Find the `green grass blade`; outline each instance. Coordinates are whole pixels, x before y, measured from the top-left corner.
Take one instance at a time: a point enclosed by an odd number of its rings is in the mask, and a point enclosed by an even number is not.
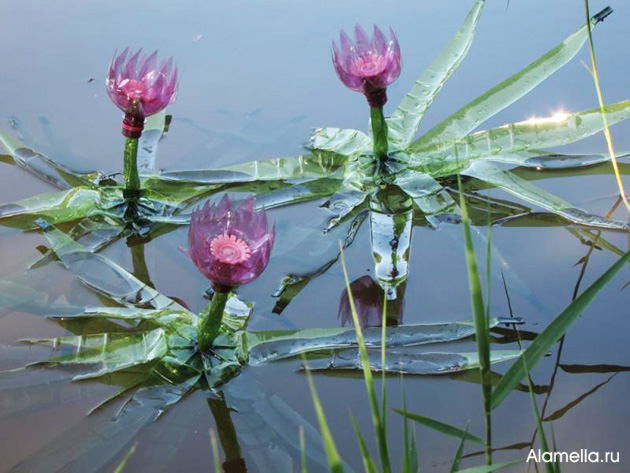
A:
[[[626,222],[613,221],[607,218],[591,214],[540,188],[510,171],[505,170],[493,163],[486,161],[475,161],[471,166],[462,172],[463,175],[470,176],[497,187],[526,201],[551,212],[573,223],[593,227],[627,231],[630,227]],[[630,112],[630,101],[628,109]]]
[[[450,473],[454,473],[458,471],[460,465],[465,444],[466,439],[466,435],[462,435],[460,442],[453,461]],[[468,424],[464,432],[467,435],[469,425]]]
[[[316,412],[325,449],[329,467],[331,473],[342,473],[344,471],[341,460],[333,438],[329,428],[327,420],[324,412],[311,374],[307,364],[306,359],[303,359],[304,366],[308,382]]]
[[[222,468],[220,459],[220,455],[217,441],[215,431],[211,429],[210,432],[210,438],[211,448],[213,456],[213,461],[215,473],[222,473]]]
[[[601,88],[591,27],[589,4],[589,0],[584,0],[585,8],[586,22],[589,44],[589,48],[591,60],[594,83],[602,116],[602,120],[604,128],[604,134],[607,144],[609,155],[612,163],[615,176],[621,197],[628,211],[630,212],[630,207],[624,187],[617,160],[611,133],[608,125],[603,96]]]
[[[542,423],[531,379],[525,358],[522,359],[523,368],[527,375],[526,376],[528,384],[533,413],[535,420],[537,429],[540,435],[541,445],[544,452],[551,452]],[[553,463],[544,462],[545,466],[545,471],[548,473],[556,473]]]
[[[114,473],[122,473],[132,455],[135,453],[137,447],[137,443],[130,448],[130,449],[117,466],[115,470],[114,469]]]
[[[491,464],[491,407],[492,385],[490,355],[490,334],[477,262],[471,234],[470,223],[464,194],[460,191],[460,205],[462,212],[462,217],[465,245],[466,260],[474,321],[482,384],[482,391],[486,430],[486,463]],[[458,174],[458,185],[461,190],[461,178]]]
[[[403,473],[410,473],[410,468],[411,460],[410,456],[409,433],[409,425],[408,418],[404,415],[403,425],[404,435],[403,439],[404,443],[403,462]],[[403,398],[403,409],[407,412],[406,400],[407,399]]]
[[[419,455],[417,445],[415,423],[411,430],[411,449],[410,458],[411,462],[410,467],[410,473],[420,473],[419,459]]]
[[[372,420],[378,445],[380,461],[382,473],[389,473],[391,470],[388,447],[387,437],[387,433],[383,428],[374,382],[370,366],[369,358],[364,339],[361,325],[352,294],[345,260],[345,256],[342,242],[340,242],[341,259],[345,282],[350,304],[353,321],[359,346],[362,367],[372,416]]]
[[[360,450],[362,457],[364,466],[366,473],[378,473],[376,466],[372,458],[368,447],[357,423],[353,416],[351,416],[351,419],[353,426],[359,445]]]
[[[538,362],[568,330],[571,326],[591,304],[601,291],[630,260],[630,252],[628,252],[614,264],[580,295],[529,345],[520,358],[525,360],[526,365],[530,370],[535,367]],[[510,368],[498,384],[493,393],[492,400],[492,408],[497,408],[526,375],[521,361],[517,361]]]
[[[554,452],[558,451],[555,435],[554,429],[553,428],[553,424],[550,424],[551,431],[552,435],[552,444]],[[560,462],[558,459],[555,464],[556,473],[561,473],[561,469]]]
[[[588,38],[588,28],[584,25],[565,40],[532,63],[517,73],[481,95],[430,130],[418,140],[412,143],[411,147],[421,147],[427,144],[461,138],[477,128],[481,124],[528,93],[571,60],[580,50]],[[591,25],[595,25],[609,14],[609,8],[591,18]]]
[[[447,435],[461,439],[463,436],[466,440],[483,445],[483,440],[476,436],[458,428],[431,418],[414,413],[409,412],[405,410],[394,409],[395,412],[407,418],[432,429]]]

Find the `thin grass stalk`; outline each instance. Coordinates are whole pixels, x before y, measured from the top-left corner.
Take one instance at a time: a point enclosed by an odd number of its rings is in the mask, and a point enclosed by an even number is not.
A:
[[[544,452],[551,452],[546,437],[543,427],[539,411],[534,392],[533,386],[525,357],[522,357],[522,361],[524,370],[527,375],[526,378],[528,383],[530,398],[531,399],[533,412],[537,428],[540,434],[541,445]],[[556,473],[554,465],[552,463],[544,462],[545,466],[545,471],[548,473]]]
[[[490,366],[490,339],[489,330],[478,267],[473,244],[468,213],[466,204],[462,191],[461,176],[458,174],[458,185],[460,192],[460,203],[463,227],[467,268],[476,336],[481,375],[486,437],[485,448],[485,455],[486,465],[490,465],[492,461],[492,453],[491,408],[492,384]]]
[[[365,383],[371,410],[372,417],[372,421],[379,450],[379,455],[382,473],[390,473],[391,469],[386,432],[383,427],[379,410],[379,406],[368,356],[364,340],[363,333],[356,307],[352,294],[348,273],[345,260],[345,254],[342,241],[340,244],[340,252],[343,272],[353,320],[360,352]],[[382,370],[386,369],[383,365]]]
[[[222,473],[222,470],[218,445],[215,432],[211,428],[210,433],[210,440],[211,448],[213,456],[213,460],[215,473]]]
[[[409,422],[407,416],[403,416],[404,438],[404,448],[403,469],[403,473],[410,473],[411,469],[411,460],[410,456],[411,452],[411,447],[409,443]],[[403,398],[403,408],[407,413],[407,406],[406,397],[404,389],[403,378],[402,372],[401,374],[401,390]]]
[[[370,451],[358,425],[357,424],[355,418],[351,415],[351,419],[354,431],[358,441],[360,450],[362,456],[364,467],[366,473],[378,473],[376,466],[371,456]]]
[[[487,207],[487,213],[488,217],[487,226],[487,233],[486,256],[486,301],[486,319],[489,320],[490,318],[491,290],[491,258],[492,254],[491,250],[492,222],[490,205],[488,200]]]
[[[457,473],[459,469],[466,440],[466,435],[468,432],[469,424],[467,424],[466,428],[457,449],[450,471],[450,473]]]
[[[589,44],[589,48],[592,66],[592,73],[604,127],[604,133],[607,145],[620,195],[628,211],[630,212],[630,203],[628,202],[620,172],[606,114],[604,101],[600,83],[593,40],[591,20],[589,8],[589,0],[584,0],[586,18],[586,22]]]
[[[579,294],[580,288],[592,255],[601,236],[602,231],[598,231],[582,261],[580,272],[572,293],[572,301],[575,301]],[[546,396],[541,411],[541,418],[545,418],[545,414],[552,394],[554,389],[556,380],[564,348],[565,335],[559,341],[557,353],[553,371],[549,383],[549,391]],[[621,195],[605,215],[610,219],[619,206],[622,202]],[[531,443],[534,444],[538,430],[534,430]],[[521,340],[519,335],[518,339],[520,347]]]
[[[137,443],[135,443],[125,455],[118,465],[114,471],[114,473],[122,473],[131,457],[135,452],[137,448]]]
[[[302,360],[308,383],[310,389],[320,428],[320,432],[322,437],[330,471],[332,473],[343,473],[344,471],[340,457],[333,438],[329,428],[327,420],[322,406],[309,368],[305,357],[303,354]]]

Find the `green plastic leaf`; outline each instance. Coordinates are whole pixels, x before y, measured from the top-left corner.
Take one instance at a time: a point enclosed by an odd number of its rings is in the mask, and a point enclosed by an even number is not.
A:
[[[226,402],[233,414],[232,418],[241,448],[247,455],[248,467],[251,471],[272,472],[278,469],[278,453],[282,451],[282,457],[297,468],[302,462],[302,451],[297,433],[302,428],[307,449],[305,453],[313,471],[328,471],[328,463],[321,435],[313,425],[287,404],[276,394],[270,393],[249,373],[245,372],[222,387]],[[352,472],[352,468],[344,464],[344,471]]]
[[[476,27],[484,5],[484,0],[477,0],[460,29],[440,54],[414,84],[411,90],[405,97],[391,116],[386,120],[389,128],[388,140],[392,149],[403,149],[407,147],[416,134],[423,116],[443,86],[468,53],[474,38]]]
[[[628,230],[630,226],[626,223],[614,221],[595,215],[590,214],[551,194],[539,188],[533,184],[518,177],[514,174],[501,168],[497,165],[486,161],[477,161],[461,174],[473,177],[502,189],[526,201],[560,216],[571,222],[587,226],[620,230]]]
[[[363,207],[367,197],[367,193],[350,188],[347,188],[344,186],[328,199],[322,206],[326,208],[332,212],[335,215],[329,219],[327,226],[325,230],[327,232],[334,228],[346,218]]]
[[[0,205],[0,224],[21,229],[31,229],[36,228],[36,219],[43,218],[54,224],[58,224],[96,215],[122,213],[119,206],[123,206],[122,194],[119,189],[111,188],[104,188],[96,190],[83,187],[76,187],[71,189],[42,194],[13,203]]]
[[[244,183],[258,181],[304,179],[310,179],[326,177],[334,177],[340,170],[347,158],[338,154],[325,152],[313,152],[315,153],[288,157],[253,161],[218,169],[174,171],[162,172],[157,176],[148,178],[145,185],[150,188],[158,187],[160,182],[171,182],[180,185],[211,185]]]
[[[479,358],[477,353],[418,353],[398,351],[391,351],[387,353],[387,362],[383,369],[380,350],[368,350],[369,367],[373,371],[379,372],[384,370],[391,373],[402,373],[412,375],[427,375],[446,374],[459,371],[479,368]],[[336,352],[324,359],[316,359],[311,362],[313,371],[358,370],[362,370],[363,366],[357,349],[348,349]],[[496,363],[511,360],[519,357],[520,351],[516,350],[492,351],[490,355],[490,363]]]
[[[341,184],[341,181],[327,178],[323,178],[304,182],[268,192],[257,194],[255,198],[257,206],[266,208],[266,209],[295,204],[333,195]]]
[[[486,159],[495,162],[535,168],[539,170],[556,169],[565,169],[576,168],[593,165],[610,161],[610,154],[590,154],[580,155],[562,154],[547,152],[539,150],[523,150],[511,153],[491,155],[481,159]],[[630,154],[617,155],[617,159],[622,159],[630,155]]]
[[[399,192],[400,196],[396,196],[396,192],[386,191],[370,198],[370,232],[373,257],[375,264],[375,276],[379,284],[387,294],[388,300],[393,300],[397,298],[397,287],[407,279],[409,272],[409,262],[413,225],[413,209],[411,200],[406,194]],[[387,198],[381,198],[385,193]]]
[[[354,328],[323,328],[319,329],[305,329],[290,331],[247,331],[247,341],[249,349],[249,364],[255,365],[297,356],[303,353],[326,350],[352,348],[358,347],[358,342]],[[395,327],[388,327],[385,340],[387,348],[409,347],[427,344],[450,342],[473,336],[475,332],[473,321],[432,324],[406,325]],[[364,342],[367,348],[379,348],[382,344],[381,327],[369,327],[363,329]],[[507,323],[512,323],[514,319],[504,318],[494,318],[489,321],[490,327],[495,327]]]
[[[430,130],[418,140],[412,144],[412,148],[421,148],[431,144],[462,138],[474,130],[481,124],[531,91],[572,59],[580,50],[588,38],[588,26],[584,25],[560,44],[517,73],[486,92]],[[595,26],[613,11],[608,8],[592,17],[589,27]]]
[[[42,154],[27,147],[18,140],[1,130],[0,131],[0,142],[10,153],[15,163],[24,169],[31,173],[61,189],[68,189],[78,186],[94,187],[100,178],[100,174],[96,172],[90,173],[81,173],[71,170],[47,157]]]
[[[460,209],[457,204],[447,191],[431,176],[422,172],[408,171],[404,171],[396,177],[395,184],[410,196],[418,207],[424,214],[426,219],[432,227],[437,228],[442,221],[450,222],[454,220],[458,220],[461,215]]]
[[[193,325],[197,317],[193,318],[191,313],[187,311],[168,309],[143,309],[132,307],[92,307],[88,306],[79,311],[50,315],[51,318],[59,320],[82,319],[99,319],[118,320],[128,322],[131,326],[135,326],[143,321],[154,322],[160,325],[169,327],[175,325],[186,324]]]
[[[51,345],[55,350],[70,348],[70,353],[53,357],[38,364],[55,365],[99,365],[97,370],[75,376],[74,380],[99,377],[103,375],[128,368],[162,358],[168,351],[168,346],[166,334],[163,329],[157,329],[152,331],[128,334],[107,333],[103,334],[71,337],[61,337],[53,339],[27,340],[26,342]]]
[[[140,175],[150,174],[154,172],[155,168],[157,150],[159,142],[165,133],[167,125],[167,120],[166,109],[163,109],[162,111],[150,116],[145,121],[143,132],[139,139],[137,160],[138,168]]]
[[[545,118],[528,120],[474,133],[461,139],[433,144],[416,151],[427,160],[437,159],[447,162],[458,161],[464,163],[480,158],[489,158],[493,155],[506,154],[531,149],[547,148],[564,145],[584,139],[604,129],[602,117],[599,107],[569,114],[561,114]],[[630,100],[608,105],[604,108],[609,126],[630,118]]]
[[[327,151],[346,156],[357,154],[371,153],[373,146],[372,139],[361,131],[350,129],[344,129],[328,127],[315,129],[306,145],[308,149],[315,151]]]
[[[102,216],[98,216],[84,219],[79,221],[68,233],[70,237],[90,251],[96,253],[117,241],[124,233],[124,228],[120,225],[118,221],[108,216]],[[55,255],[52,251],[48,250],[36,261],[29,266],[29,270],[39,268],[56,259]]]
[[[340,251],[335,249],[336,245],[333,240],[330,249],[325,252],[328,256],[326,261],[318,266],[304,273],[296,274],[290,274],[283,278],[273,296],[278,299],[273,309],[273,313],[280,314],[303,289],[314,279],[328,271],[340,258]],[[343,241],[344,248],[349,247],[353,242],[362,224],[365,220],[367,216],[367,212],[363,212],[356,215],[352,221],[348,226],[346,235]],[[293,262],[297,255],[303,254],[301,251],[292,249],[288,255]],[[313,258],[309,255],[304,264],[311,263]],[[330,231],[342,231],[341,227],[337,226]],[[309,241],[312,237],[310,233],[306,236]]]
[[[583,292],[527,347],[522,356],[529,370],[533,369],[541,359],[568,330],[572,325],[592,303],[601,291],[630,260],[630,252],[628,252],[612,266],[590,286]],[[519,360],[510,367],[495,389],[492,396],[492,408],[498,407],[526,375],[522,362]]]
[[[431,418],[404,410],[398,409],[394,409],[395,412],[407,418],[444,434],[458,438],[462,438],[476,443],[483,444],[483,441],[478,437],[458,428]]]
[[[99,416],[92,422],[86,422],[74,425],[65,432],[59,432],[55,439],[38,451],[30,455],[11,469],[17,473],[47,473],[55,471],[79,471],[83,473],[95,473],[102,472],[117,454],[128,451],[131,442],[152,422],[163,412],[173,406],[188,394],[199,379],[198,375],[175,385],[170,384],[139,390],[122,408],[114,420],[107,416]]]
[[[58,258],[71,273],[88,287],[122,305],[130,307],[161,309],[169,308],[186,311],[182,306],[139,280],[121,267],[101,255],[92,253],[73,240],[67,235],[44,221],[40,221],[39,223]]]

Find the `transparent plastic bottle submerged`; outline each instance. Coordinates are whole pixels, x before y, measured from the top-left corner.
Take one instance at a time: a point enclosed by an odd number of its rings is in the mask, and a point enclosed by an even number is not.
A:
[[[397,287],[408,278],[408,266],[413,220],[413,200],[396,186],[389,185],[372,196],[370,203],[370,225],[372,246],[375,263],[375,274],[378,282],[385,292],[388,300],[395,300],[397,296]]]

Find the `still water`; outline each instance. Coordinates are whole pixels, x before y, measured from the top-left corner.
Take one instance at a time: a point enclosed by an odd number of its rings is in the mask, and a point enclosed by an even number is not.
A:
[[[330,59],[330,42],[342,28],[374,23],[395,28],[402,48],[404,64],[401,78],[389,89],[388,113],[462,23],[472,2],[450,0],[415,2],[333,1],[133,2],[88,3],[71,0],[54,3],[31,0],[4,1],[0,103],[1,127],[21,137],[28,145],[78,170],[120,171],[123,140],[119,133],[120,114],[104,92],[104,77],[113,52],[130,45],[174,56],[181,74],[178,102],[168,109],[174,116],[169,134],[160,144],[158,167],[169,170],[217,167],[257,159],[299,154],[311,128],[321,125],[367,129],[367,109],[362,97],[345,89],[335,76]],[[45,393],[35,394],[16,411],[8,401],[0,414],[0,471],[6,471],[54,441],[60,446],[53,456],[67,459],[77,454],[87,436],[104,445],[93,456],[104,459],[102,471],[111,471],[135,441],[138,446],[125,471],[211,471],[212,460],[208,431],[217,428],[206,394],[197,391],[114,453],[102,429],[121,406],[113,405],[87,418],[88,411],[115,391],[115,387],[94,383],[70,384],[61,380],[64,372],[55,372]],[[540,407],[547,401],[545,415],[552,425],[559,450],[620,451],[621,464],[598,466],[597,472],[623,472],[630,430],[628,326],[628,270],[613,281],[567,335],[559,361],[555,350],[533,372]],[[488,2],[470,53],[441,93],[422,124],[425,131],[461,106],[533,60],[566,37],[584,21],[581,1],[512,0]],[[503,258],[494,260],[491,311],[494,316],[510,314],[500,274],[505,273],[514,315],[525,318],[524,331],[540,332],[570,301],[582,267],[575,265],[591,248],[563,225],[535,226],[518,220],[492,229],[492,239]],[[238,292],[257,306],[250,327],[259,330],[340,326],[338,312],[344,285],[339,263],[314,280],[278,315],[272,295],[284,275],[303,272],[322,263],[340,235],[320,233],[329,214],[315,202],[270,212],[277,228],[276,255],[263,277]],[[317,425],[307,383],[294,362],[249,369],[233,381],[227,399],[249,472],[300,471],[292,457],[300,426]],[[437,230],[415,228],[404,301],[404,324],[464,320],[471,316],[460,225],[444,225]],[[410,410],[483,433],[480,386],[460,376],[447,377],[413,377],[388,379],[390,405],[400,407],[404,388]],[[587,50],[526,97],[488,122],[487,128],[523,119],[591,108],[597,105],[592,79],[581,62],[590,63]],[[353,415],[374,447],[363,380],[353,376],[316,376],[319,393],[342,456],[356,472],[363,470],[349,414]],[[155,287],[199,312],[207,302],[203,295],[208,283],[177,248],[186,245],[185,227],[149,242],[145,248],[149,274]],[[595,30],[598,61],[607,103],[627,99],[630,5],[616,0],[614,14]],[[526,457],[535,427],[528,393],[516,391],[494,414],[493,436],[497,462]],[[539,180],[539,185],[592,212],[604,215],[616,203],[614,181],[604,166],[592,175]],[[4,280],[22,274],[41,254],[44,236],[0,227],[0,258]],[[0,345],[17,346],[19,339],[65,335],[63,327],[28,313],[4,312],[0,321]],[[55,263],[36,270],[38,289],[76,304],[96,304],[98,300]],[[458,441],[418,426],[418,442],[424,471],[448,472]],[[16,167],[0,163],[0,203],[33,196],[52,188]],[[373,274],[368,228],[364,224],[347,253],[351,281]],[[594,249],[581,285],[582,290],[619,257],[605,248]],[[36,357],[35,349],[1,350],[0,368],[15,368]],[[402,464],[402,422],[393,412],[390,418],[391,446],[398,472]],[[130,250],[122,240],[103,253],[131,271]],[[572,146],[571,152],[604,152],[606,143],[601,134]],[[618,151],[630,150],[630,122],[612,129]],[[623,250],[629,246],[627,235],[604,231],[605,239]],[[468,444],[464,466],[481,465],[479,450]],[[475,351],[473,340],[452,344],[453,351]],[[593,472],[592,464],[571,464],[566,471]],[[259,460],[261,450],[274,459],[272,468]],[[606,6],[607,2],[591,1],[592,13]],[[508,198],[499,191],[489,191],[492,197]],[[67,471],[87,471],[75,464]],[[555,370],[552,394],[546,397]],[[514,343],[495,348],[516,348]]]

